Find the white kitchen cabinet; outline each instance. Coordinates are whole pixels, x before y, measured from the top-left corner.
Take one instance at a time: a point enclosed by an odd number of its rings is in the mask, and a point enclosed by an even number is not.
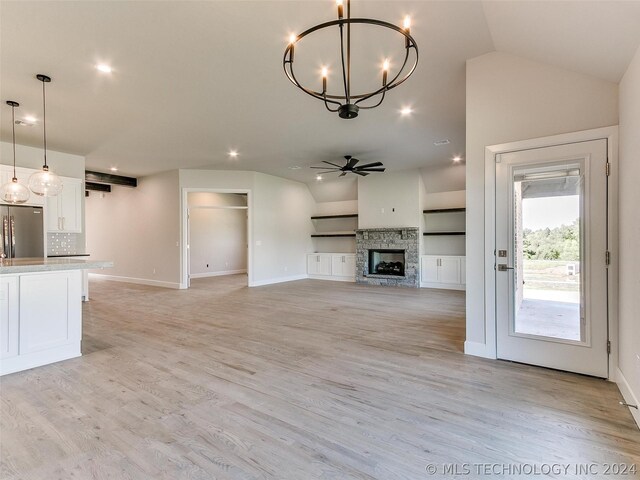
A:
[[[308,274],[311,275],[327,276],[331,275],[331,263],[332,259],[330,254],[310,254],[307,259]]]
[[[13,357],[18,355],[19,337],[19,311],[18,276],[0,276],[0,358],[4,359]]]
[[[20,292],[20,332],[19,349],[20,355],[26,355],[38,352],[67,346],[80,345],[82,312],[81,311],[82,280],[80,270],[73,271],[51,272],[20,276]]]
[[[82,207],[83,181],[77,178],[61,177],[63,184],[62,191],[57,196],[51,197],[47,197],[46,201],[47,211],[47,232],[73,233],[82,233]]]
[[[329,253],[317,253],[307,255],[307,272],[310,278],[341,281],[355,281],[355,254]]]
[[[428,288],[435,288],[465,290],[465,256],[422,255],[421,260],[421,286]]]

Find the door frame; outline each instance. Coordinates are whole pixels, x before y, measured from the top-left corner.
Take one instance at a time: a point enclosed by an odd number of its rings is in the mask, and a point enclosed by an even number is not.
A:
[[[247,242],[248,246],[247,257],[247,268],[248,286],[253,285],[253,264],[252,219],[252,191],[249,189],[233,189],[211,188],[185,188],[181,188],[181,244],[180,289],[188,289],[188,273],[189,269],[188,244],[188,194],[196,192],[243,194],[247,194]]]
[[[611,351],[608,359],[609,369],[609,380],[614,380],[618,362],[618,236],[618,125],[594,129],[489,146],[485,147],[485,187],[484,236],[485,256],[484,260],[485,326],[485,357],[497,359],[497,351],[496,282],[495,257],[496,233],[496,156],[500,154],[597,140],[606,140],[608,160],[610,169],[607,192],[608,220],[607,237],[611,258],[608,270],[608,298],[607,302],[608,320],[608,336],[611,343]]]

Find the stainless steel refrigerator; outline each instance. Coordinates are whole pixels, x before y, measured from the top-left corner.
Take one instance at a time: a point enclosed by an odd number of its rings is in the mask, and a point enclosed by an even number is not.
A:
[[[44,227],[43,208],[30,206],[14,206],[0,205],[1,236],[0,243],[0,257],[5,258],[19,258],[40,257],[44,257]]]

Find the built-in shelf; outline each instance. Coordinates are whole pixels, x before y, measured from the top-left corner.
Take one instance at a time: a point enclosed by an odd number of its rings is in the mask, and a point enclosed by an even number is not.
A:
[[[445,231],[441,232],[423,232],[423,236],[448,236],[465,235],[466,233],[467,232],[455,231]]]
[[[424,215],[425,214],[446,213],[466,212],[466,208],[462,207],[464,208],[457,208],[437,209],[429,209],[423,210]]]
[[[339,214],[337,215],[324,215],[312,216],[311,219],[313,220],[330,219],[351,218],[357,218],[359,214]]]
[[[322,237],[354,237],[356,236],[355,232],[317,232],[319,233],[315,233],[311,234],[311,237],[317,238]]]

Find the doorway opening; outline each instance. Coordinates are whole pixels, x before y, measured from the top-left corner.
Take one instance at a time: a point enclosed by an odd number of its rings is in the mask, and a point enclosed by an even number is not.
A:
[[[190,191],[186,193],[187,221],[186,267],[187,279],[187,287],[191,287],[191,281],[196,280],[203,284],[208,281],[197,280],[213,277],[223,277],[234,276],[233,283],[244,286],[248,284],[249,257],[248,253],[249,241],[248,235],[249,231],[248,213],[249,205],[247,192]]]

